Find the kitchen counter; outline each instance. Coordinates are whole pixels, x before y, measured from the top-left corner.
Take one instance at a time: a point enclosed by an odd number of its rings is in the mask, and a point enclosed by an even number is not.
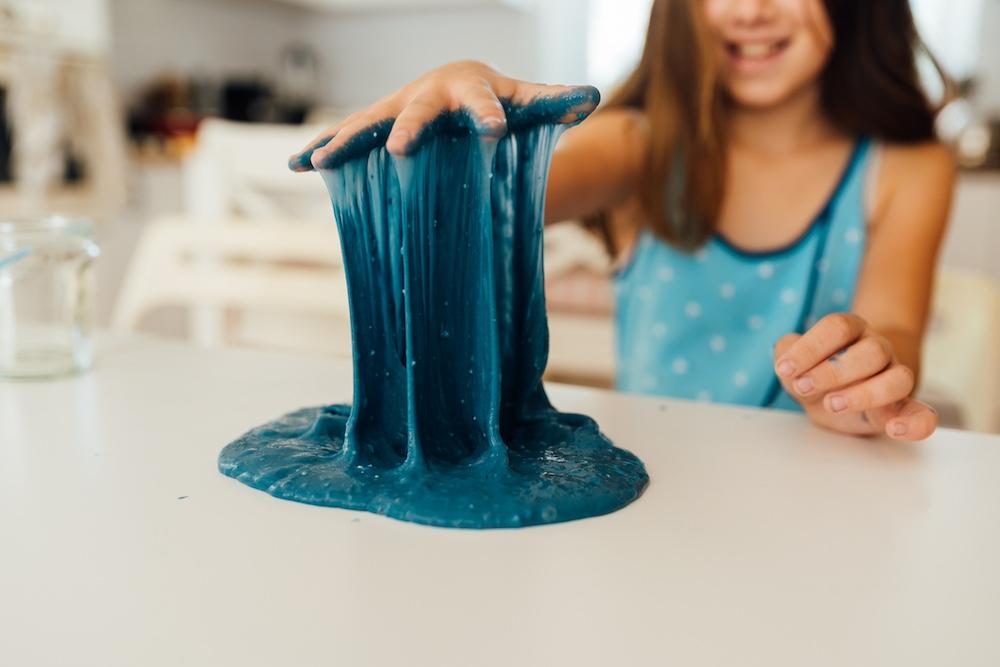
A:
[[[911,444],[839,436],[813,428],[801,415],[636,397],[566,386],[549,387],[558,408],[590,414],[617,444],[641,456],[652,482],[638,502],[613,515],[545,527],[481,532],[427,528],[368,514],[282,502],[218,474],[215,461],[221,447],[248,429],[296,407],[351,399],[350,367],[334,359],[248,350],[207,350],[147,338],[103,337],[95,370],[79,377],[44,382],[0,383],[0,664],[22,667],[41,665],[477,665],[901,665],[998,665],[1000,656],[1000,437],[942,430],[926,442]]]

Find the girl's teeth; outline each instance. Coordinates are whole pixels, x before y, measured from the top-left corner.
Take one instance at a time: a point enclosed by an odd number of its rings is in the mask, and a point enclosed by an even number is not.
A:
[[[757,58],[769,55],[773,51],[772,44],[744,44],[739,46],[740,56],[751,58]]]

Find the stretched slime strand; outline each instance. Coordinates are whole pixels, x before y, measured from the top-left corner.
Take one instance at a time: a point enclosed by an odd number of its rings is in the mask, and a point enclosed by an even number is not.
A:
[[[383,147],[388,128],[379,126],[322,170],[341,238],[350,306],[354,364],[354,404],[302,409],[251,431],[222,450],[220,471],[275,496],[307,503],[364,510],[431,525],[468,528],[509,527],[564,521],[616,511],[638,497],[649,480],[637,457],[612,445],[588,417],[558,412],[550,405],[541,381],[549,348],[542,269],[542,216],[546,178],[553,148],[565,126],[554,123],[566,112],[566,99],[545,99],[523,107],[507,107],[509,133],[498,140],[480,137],[464,112],[446,114],[433,123],[410,156],[394,158]]]

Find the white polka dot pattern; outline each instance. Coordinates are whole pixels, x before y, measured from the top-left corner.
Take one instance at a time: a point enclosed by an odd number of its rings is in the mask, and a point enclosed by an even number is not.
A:
[[[747,253],[717,237],[692,253],[674,247],[643,230],[627,268],[616,274],[616,343],[620,370],[619,389],[697,400],[797,408],[797,403],[779,388],[773,370],[773,343],[786,333],[803,331],[827,314],[850,308],[865,245],[862,167],[856,173],[851,171],[825,209],[826,213],[794,243],[773,253]]]
[[[699,317],[702,313],[702,308],[699,302],[691,301],[685,304],[684,311],[686,316],[690,318],[695,318]]]

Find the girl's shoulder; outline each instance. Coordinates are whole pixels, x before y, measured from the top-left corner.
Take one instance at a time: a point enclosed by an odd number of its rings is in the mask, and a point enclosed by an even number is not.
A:
[[[884,143],[880,144],[883,154],[884,168],[890,176],[895,176],[904,180],[908,177],[918,176],[939,175],[955,171],[955,161],[951,152],[945,145],[938,141],[928,141],[908,144],[896,143]]]
[[[873,223],[885,217],[891,210],[900,208],[900,201],[912,204],[949,198],[955,180],[956,163],[950,150],[937,140],[915,143],[879,143],[876,147],[874,189],[871,210],[871,216]]]

